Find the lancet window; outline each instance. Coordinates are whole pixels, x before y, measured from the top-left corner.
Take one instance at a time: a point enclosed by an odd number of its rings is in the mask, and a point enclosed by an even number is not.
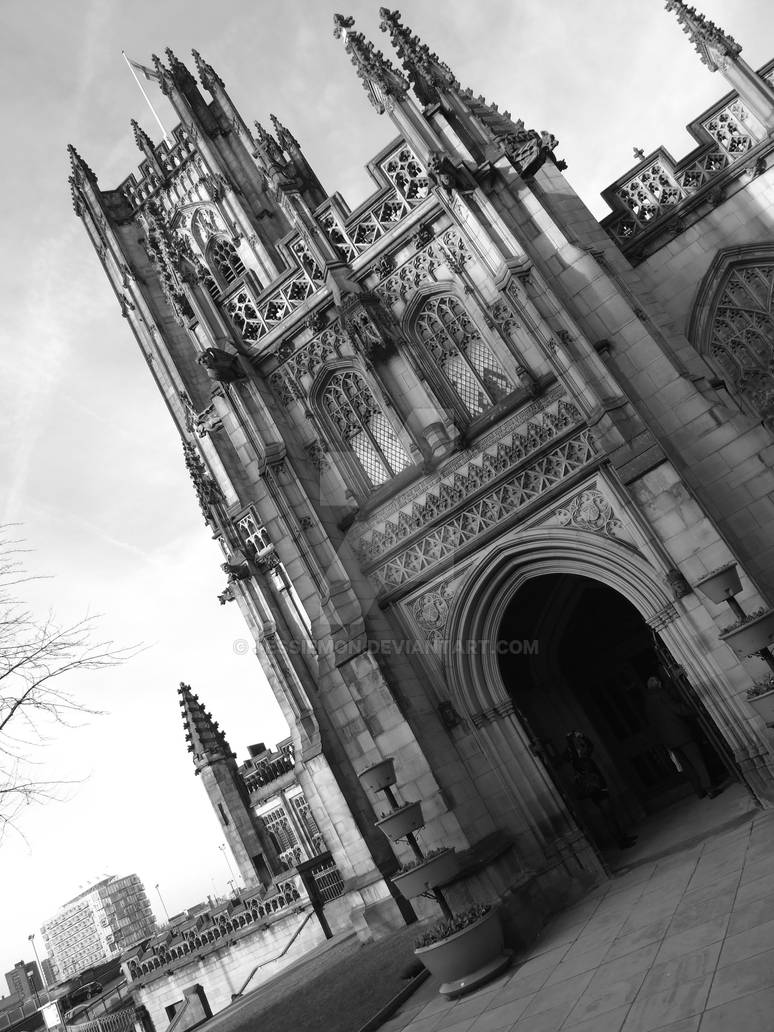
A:
[[[424,346],[428,356],[440,371],[470,419],[475,419],[513,390],[513,386],[493,352],[478,330],[459,299],[452,295],[445,294],[428,298],[423,304],[413,323],[414,331]]]
[[[730,270],[721,289],[716,303],[710,331],[709,352],[722,370],[724,375],[770,428],[774,428],[774,259],[763,263],[735,267]]]
[[[354,459],[367,487],[378,487],[409,466],[411,460],[392,425],[361,374],[356,369],[344,369],[334,373],[326,385],[321,398],[323,409],[341,444]]]
[[[223,288],[227,288],[245,273],[245,267],[238,253],[230,241],[219,235],[211,239],[207,247],[206,257],[207,261],[219,284]]]

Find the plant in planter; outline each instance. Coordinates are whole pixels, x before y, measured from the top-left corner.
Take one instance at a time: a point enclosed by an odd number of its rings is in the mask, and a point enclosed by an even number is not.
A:
[[[770,674],[765,680],[756,682],[747,692],[747,700],[765,721],[768,727],[774,727],[774,675]]]
[[[358,776],[365,787],[374,791],[379,791],[396,783],[396,777],[393,758],[389,758],[379,762],[360,772]]]
[[[478,904],[455,914],[450,919],[441,921],[418,938],[415,943],[415,955],[432,974],[442,980],[439,992],[446,996],[455,996],[474,989],[499,973],[510,963],[511,953],[504,949],[502,928],[497,911],[488,904]]]
[[[511,953],[503,949],[503,936],[498,911],[489,904],[479,904],[454,914],[439,886],[452,880],[458,872],[457,854],[453,848],[438,849],[424,854],[412,832],[424,826],[421,803],[398,803],[390,785],[384,785],[380,787],[393,809],[374,823],[394,842],[404,837],[414,853],[414,860],[403,865],[391,880],[406,898],[427,895],[435,899],[445,917],[441,922],[423,934],[416,943],[415,954],[428,970],[442,978],[439,992],[446,996],[455,996],[471,990],[496,975],[510,963]],[[359,775],[364,782],[373,767]]]
[[[735,653],[741,659],[763,651],[774,641],[774,610],[762,608],[747,614],[739,611],[735,622],[721,632],[720,637]]]
[[[422,827],[424,823],[420,802],[411,802],[403,804],[384,816],[375,823],[393,842],[405,837],[412,832]]]
[[[736,563],[732,561],[712,571],[697,582],[695,588],[717,605],[742,592],[742,587]]]
[[[426,853],[424,859],[418,858],[403,864],[392,880],[395,885],[407,899],[428,891],[453,879],[460,869],[456,852],[451,848],[441,848]]]

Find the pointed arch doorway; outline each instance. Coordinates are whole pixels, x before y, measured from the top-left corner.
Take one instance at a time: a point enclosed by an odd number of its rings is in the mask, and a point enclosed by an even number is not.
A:
[[[713,781],[720,782],[728,776],[728,764],[719,734],[688,692],[681,670],[635,606],[613,587],[581,574],[551,572],[525,580],[510,600],[499,623],[497,650],[499,671],[506,690],[534,748],[542,758],[560,794],[590,840],[601,850],[612,846],[612,833],[598,807],[579,799],[573,769],[565,759],[566,734],[579,729],[594,743],[594,757],[606,780],[622,821],[631,827],[693,792],[692,785],[662,741],[648,714],[645,685],[649,676],[658,676],[674,696],[694,709],[693,732]]]

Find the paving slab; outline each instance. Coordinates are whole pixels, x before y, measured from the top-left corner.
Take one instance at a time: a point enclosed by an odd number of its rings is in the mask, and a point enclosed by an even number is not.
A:
[[[742,787],[736,786],[717,799],[678,804],[662,817],[663,827],[654,822],[650,845],[645,834],[624,868],[621,856],[613,859],[619,865],[610,880],[550,922],[530,948],[518,955],[512,968],[472,995],[449,1001],[437,995],[437,983],[431,979],[423,986],[420,1007],[405,1005],[381,1032],[730,1032],[772,1032],[774,1020],[774,813],[754,808]]]

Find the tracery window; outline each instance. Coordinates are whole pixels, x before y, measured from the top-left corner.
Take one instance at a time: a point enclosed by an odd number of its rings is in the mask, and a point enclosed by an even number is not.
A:
[[[318,855],[326,850],[326,846],[318,825],[307,801],[302,793],[290,799],[291,805],[301,826],[306,834],[313,848],[314,855]]]
[[[370,486],[377,487],[410,465],[410,458],[385,414],[363,378],[354,368],[333,373],[322,394],[322,404],[342,443],[352,454]]]
[[[245,267],[238,253],[230,241],[220,236],[215,236],[210,241],[207,247],[207,262],[221,284],[226,287],[230,285],[245,273]]]
[[[305,859],[304,851],[283,807],[280,806],[260,816],[282,863],[288,869]]]
[[[735,267],[728,274],[717,301],[711,326],[709,351],[735,387],[769,426],[774,426],[774,260],[763,263]]]
[[[513,386],[488,344],[484,340],[458,298],[452,295],[441,295],[426,299],[414,322],[415,332],[453,390],[470,418],[476,418],[512,391]]]

